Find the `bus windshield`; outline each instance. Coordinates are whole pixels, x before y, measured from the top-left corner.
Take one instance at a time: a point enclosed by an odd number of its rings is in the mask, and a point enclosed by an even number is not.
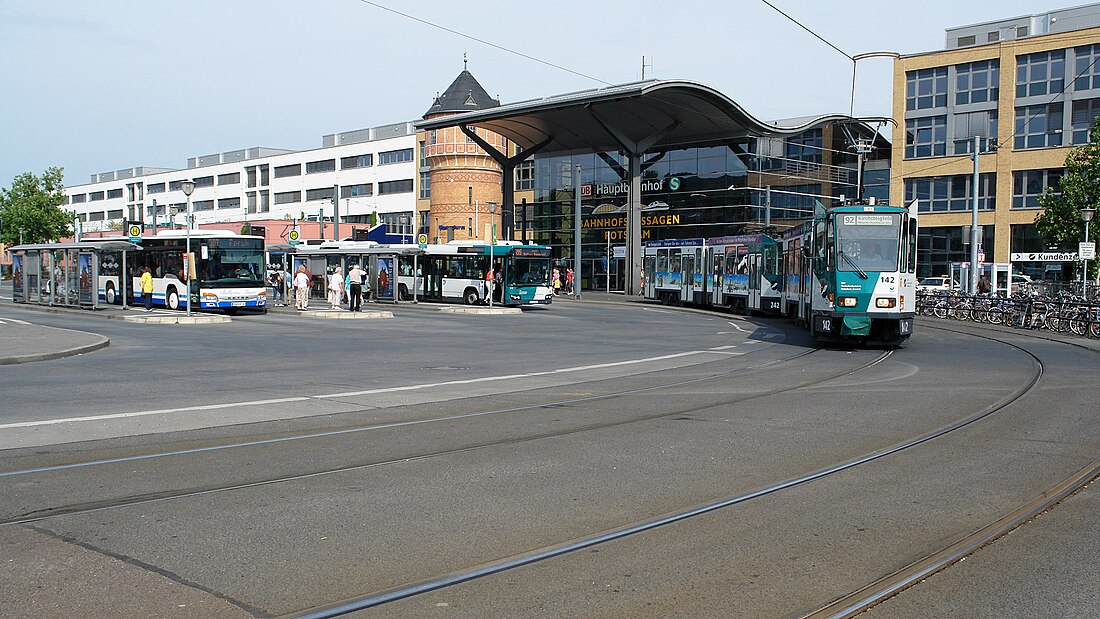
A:
[[[507,284],[515,286],[549,286],[548,258],[533,258],[517,257],[513,260]]]
[[[209,247],[207,259],[198,261],[197,265],[201,268],[200,279],[204,285],[226,287],[260,287],[265,285],[263,277],[264,271],[263,253],[250,249],[226,249]]]
[[[836,233],[839,271],[862,271],[881,272],[897,271],[898,267],[898,253],[900,229],[900,214],[878,213],[841,213],[836,216]]]

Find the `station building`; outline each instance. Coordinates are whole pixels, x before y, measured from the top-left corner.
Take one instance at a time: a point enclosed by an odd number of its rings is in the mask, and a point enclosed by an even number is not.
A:
[[[948,274],[951,262],[968,262],[972,212],[974,136],[980,137],[978,200],[981,249],[986,262],[1010,262],[1011,254],[1053,250],[1037,233],[1032,222],[1041,211],[1037,198],[1048,188],[1057,192],[1066,157],[1072,147],[1088,142],[1088,130],[1100,107],[1100,3],[946,29],[945,49],[901,57],[895,64],[893,83],[893,142],[891,203],[920,200],[920,275]],[[1038,277],[1065,279],[1072,277],[1073,263],[1013,262],[1014,270]]]

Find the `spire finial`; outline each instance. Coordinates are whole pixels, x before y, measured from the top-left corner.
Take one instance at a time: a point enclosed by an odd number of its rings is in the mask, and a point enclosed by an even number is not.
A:
[[[465,51],[463,54],[464,71],[467,70],[467,55]]]

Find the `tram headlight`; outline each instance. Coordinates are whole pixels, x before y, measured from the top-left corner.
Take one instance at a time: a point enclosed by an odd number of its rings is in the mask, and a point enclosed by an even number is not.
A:
[[[839,297],[837,300],[837,305],[840,307],[846,307],[851,308],[857,306],[857,298],[853,297]]]
[[[876,298],[875,302],[876,308],[894,308],[896,305],[896,299],[892,298]]]

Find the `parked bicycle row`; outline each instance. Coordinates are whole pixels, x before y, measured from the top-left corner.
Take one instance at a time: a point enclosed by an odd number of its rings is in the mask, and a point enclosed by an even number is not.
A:
[[[1020,294],[1009,297],[990,295],[970,295],[958,293],[935,293],[919,292],[917,298],[917,314],[990,324],[997,324],[1026,329],[1045,329],[1053,332],[1100,338],[1100,304],[1069,293],[1064,293],[1056,297],[1036,296]]]

